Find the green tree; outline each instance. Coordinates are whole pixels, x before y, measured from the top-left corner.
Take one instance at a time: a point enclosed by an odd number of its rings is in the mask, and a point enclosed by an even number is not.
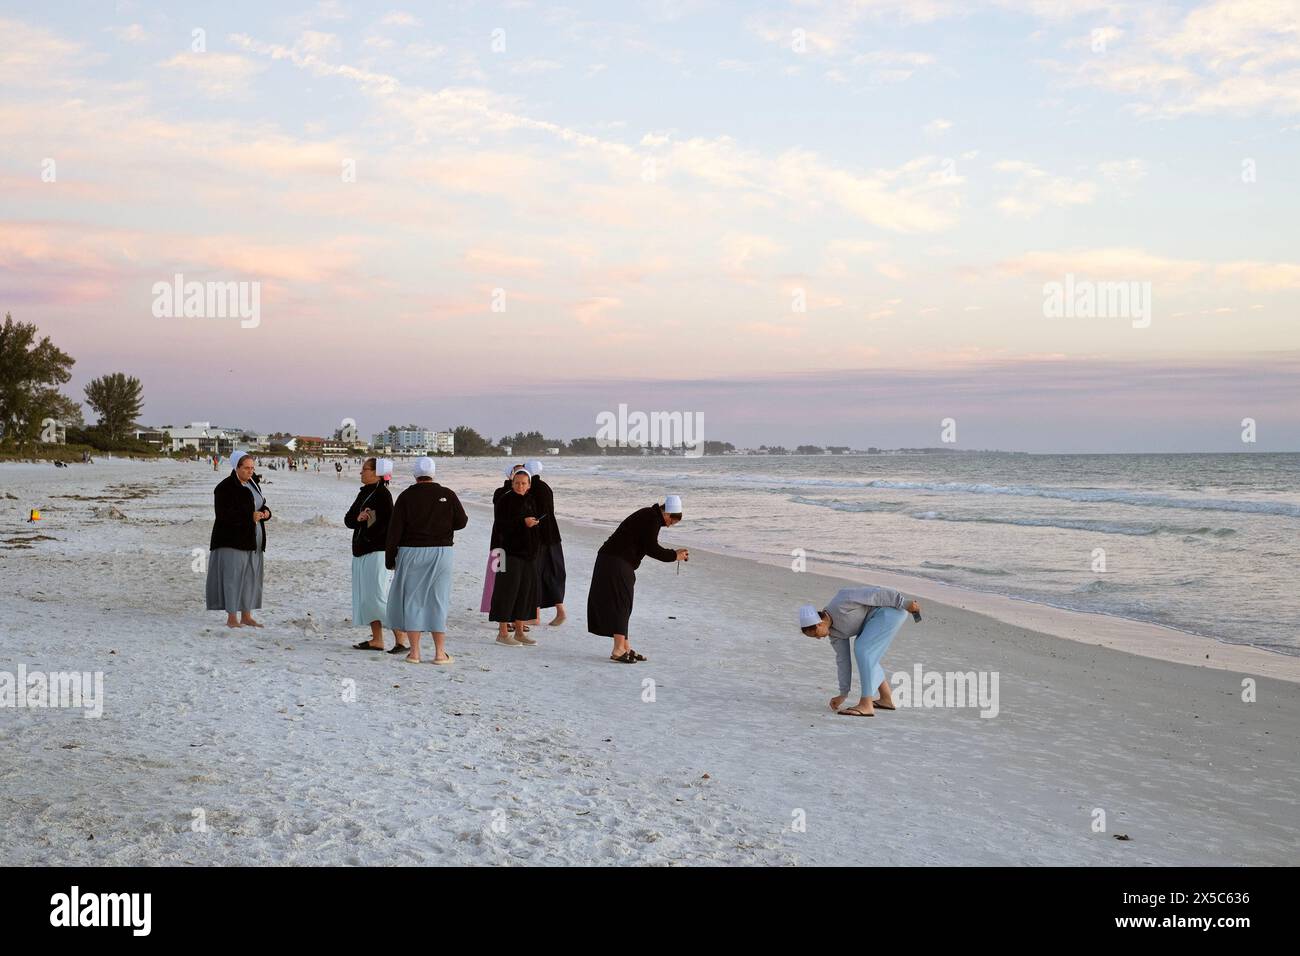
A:
[[[120,441],[134,424],[142,406],[142,388],[139,380],[119,372],[93,379],[85,388],[86,401],[98,415],[97,429],[110,441]]]
[[[456,454],[462,456],[481,456],[493,454],[493,448],[491,440],[484,437],[473,428],[461,425],[452,429]]]
[[[69,424],[80,423],[79,405],[57,391],[57,386],[67,382],[75,360],[52,344],[48,336],[36,341],[37,328],[33,323],[15,323],[10,314],[6,314],[4,325],[0,329],[0,421],[1,439],[8,443],[30,441],[38,437],[43,421],[48,417]]]

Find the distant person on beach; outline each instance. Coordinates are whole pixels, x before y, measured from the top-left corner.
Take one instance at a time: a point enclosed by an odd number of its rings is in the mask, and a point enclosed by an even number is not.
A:
[[[505,468],[505,477],[503,483],[494,490],[493,496],[494,516],[490,534],[488,555],[480,608],[482,613],[490,614],[497,569],[504,553],[500,548],[500,526],[495,516],[495,506],[500,496],[512,493],[511,479],[516,471],[525,467],[523,464],[515,464]],[[508,623],[500,622],[498,632],[498,639],[505,643],[505,639],[508,635]]]
[[[336,480],[341,480],[343,468],[343,464],[339,461],[335,461],[336,476]]]
[[[537,576],[535,565],[538,549],[537,528],[539,524],[535,502],[531,494],[531,476],[526,467],[520,467],[512,473],[510,491],[494,497],[494,521],[499,537],[496,552],[498,557],[489,618],[503,628],[513,628],[513,637],[507,632],[498,634],[497,643],[507,646],[532,646],[538,643],[526,634],[525,621],[533,618],[536,612]]]
[[[246,453],[237,450],[230,457],[231,474],[214,488],[215,520],[210,541],[210,551],[206,582],[206,605],[208,610],[226,610],[228,628],[263,626],[252,617],[253,611],[261,608],[266,537],[265,524],[272,517],[254,473],[255,460]]]
[[[818,639],[829,637],[836,656],[840,693],[829,702],[830,708],[841,715],[871,717],[877,707],[884,710],[896,710],[890,687],[881,664],[882,657],[909,613],[919,620],[920,604],[889,588],[868,586],[840,589],[821,612],[809,603],[799,608],[799,626],[804,635]],[[862,694],[858,704],[840,710],[851,691],[853,657],[856,657]],[[851,656],[849,638],[855,638]]]
[[[352,530],[352,619],[354,624],[368,624],[371,631],[370,640],[353,645],[355,649],[384,651],[383,628],[388,619],[387,605],[392,573],[384,566],[387,534],[394,506],[388,483],[391,477],[394,462],[386,458],[368,458],[361,467],[362,486],[344,518],[344,525]],[[409,651],[409,643],[395,631],[396,644],[390,653]]]
[[[454,532],[467,526],[468,516],[453,490],[434,482],[435,462],[427,455],[414,460],[413,467],[416,483],[402,492],[395,503],[386,539],[386,567],[395,572],[388,598],[388,623],[398,634],[399,643],[403,632],[409,641],[410,653],[403,660],[409,663],[420,663],[420,640],[423,632],[431,631],[435,646],[434,664],[446,665],[454,662],[445,649],[445,636],[451,591]]]
[[[540,524],[537,528],[538,552],[536,561],[537,593],[536,601],[539,610],[554,607],[557,612],[548,625],[557,626],[563,624],[567,617],[564,606],[566,583],[566,572],[560,532],[555,512],[554,495],[550,485],[541,478],[542,464],[541,460],[531,460],[526,467],[532,476],[531,493],[534,499]]]
[[[670,494],[663,503],[640,509],[626,518],[599,549],[592,574],[587,607],[588,632],[614,639],[610,660],[621,663],[636,663],[647,659],[631,648],[628,641],[628,627],[633,606],[636,571],[645,556],[664,562],[688,561],[688,549],[669,549],[658,544],[658,531],[682,521],[682,505],[680,497]]]

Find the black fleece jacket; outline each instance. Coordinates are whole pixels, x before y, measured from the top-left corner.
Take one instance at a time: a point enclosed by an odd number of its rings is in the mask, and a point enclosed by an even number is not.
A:
[[[355,558],[386,549],[386,537],[393,510],[393,500],[386,481],[381,481],[371,485],[363,485],[344,518],[345,526],[353,530],[352,553]],[[362,508],[368,508],[375,513],[375,521],[372,526],[358,521],[357,517]]]
[[[210,549],[229,548],[246,551],[258,551],[253,492],[248,488],[244,487],[233,470],[229,476],[214,488],[214,504],[215,520],[210,541]],[[266,521],[263,521],[262,550],[266,550]],[[264,498],[263,510],[270,512]],[[257,484],[255,478],[252,483]]]

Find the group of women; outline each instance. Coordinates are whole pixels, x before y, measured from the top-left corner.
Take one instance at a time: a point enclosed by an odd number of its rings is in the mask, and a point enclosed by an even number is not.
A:
[[[384,626],[393,629],[396,644],[387,653],[406,653],[405,662],[421,663],[421,635],[431,633],[435,648],[434,665],[448,665],[455,661],[445,648],[455,532],[466,527],[469,518],[454,491],[434,481],[436,462],[425,456],[413,461],[414,482],[394,500],[388,487],[394,470],[391,458],[367,458],[361,466],[362,485],[343,519],[352,534],[352,621],[370,627],[370,638],[353,646],[359,650],[385,652]],[[493,522],[481,608],[498,627],[497,643],[506,646],[536,646],[528,625],[540,623],[540,609],[555,607],[552,626],[564,623],[565,563],[551,489],[542,478],[540,461],[512,465],[493,497]],[[880,660],[908,614],[920,621],[920,604],[887,587],[843,588],[821,611],[809,603],[799,609],[800,632],[815,638],[829,638],[837,659],[839,694],[830,701],[830,709],[847,716],[874,716],[877,709],[895,709]],[[208,610],[225,610],[228,628],[261,627],[251,613],[261,607],[266,524],[273,517],[257,479],[253,457],[238,451],[230,458],[231,474],[214,488],[214,518],[206,591]],[[665,562],[689,560],[689,551],[660,546],[658,532],[682,520],[681,499],[671,494],[664,501],[632,512],[600,547],[593,569],[587,607],[588,632],[613,639],[611,661],[629,664],[647,660],[627,642],[637,570],[645,556]],[[851,639],[863,690],[858,704],[844,708],[851,686]]]
[[[359,650],[406,654],[404,661],[421,663],[421,637],[429,632],[435,645],[434,665],[454,662],[444,647],[451,590],[453,534],[468,524],[468,516],[454,491],[434,481],[436,462],[423,456],[411,464],[416,481],[394,499],[389,488],[394,462],[386,458],[366,458],[361,467],[362,485],[343,519],[352,534],[352,621],[370,627],[370,638],[353,646]],[[541,477],[541,461],[512,465],[493,497],[494,514],[482,608],[498,626],[497,643],[507,646],[537,646],[530,625],[540,624],[542,609],[555,608],[551,626],[564,624],[566,576],[562,542],[554,511],[554,492]],[[207,581],[207,609],[227,611],[227,627],[261,627],[251,613],[261,607],[266,523],[271,517],[249,454],[237,451],[230,458],[231,474],[214,489],[215,516]],[[394,647],[386,649],[383,628],[394,631]]]

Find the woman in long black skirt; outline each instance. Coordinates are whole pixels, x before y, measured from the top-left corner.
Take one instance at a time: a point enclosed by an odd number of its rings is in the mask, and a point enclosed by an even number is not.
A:
[[[537,530],[538,538],[538,554],[536,563],[537,579],[537,609],[555,608],[555,617],[549,622],[549,626],[560,626],[567,618],[564,603],[567,578],[561,536],[555,511],[554,494],[548,483],[541,478],[542,464],[538,459],[527,462],[527,468],[532,477],[531,494],[536,504],[540,524]]]
[[[511,479],[511,492],[498,497],[494,504],[494,516],[502,555],[498,563],[491,602],[490,621],[509,624],[514,633],[497,636],[497,643],[507,646],[532,646],[538,643],[526,634],[524,622],[533,618],[536,608],[536,575],[535,564],[538,546],[536,529],[538,522],[535,504],[530,494],[531,477],[526,469],[519,469]]]
[[[669,495],[663,505],[657,504],[638,510],[624,520],[599,550],[593,570],[587,605],[588,632],[612,638],[614,642],[610,660],[621,663],[635,663],[647,659],[631,648],[628,642],[628,630],[633,604],[636,570],[645,556],[664,562],[689,560],[688,549],[669,549],[658,544],[658,533],[664,527],[670,527],[682,519],[682,506],[679,496]]]

